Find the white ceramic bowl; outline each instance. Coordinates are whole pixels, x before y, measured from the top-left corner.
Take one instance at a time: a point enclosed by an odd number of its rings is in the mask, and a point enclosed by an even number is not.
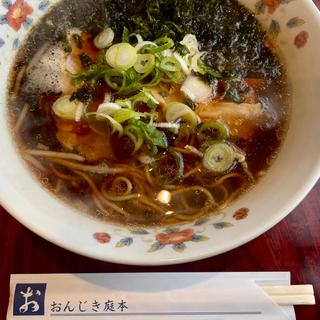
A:
[[[15,148],[7,122],[6,101],[7,79],[10,67],[17,49],[29,30],[55,1],[16,0],[12,2],[8,1],[0,7],[0,79],[0,109],[0,173],[0,194],[1,204],[18,220],[27,227],[44,238],[60,246],[77,253],[97,259],[120,263],[142,265],[159,265],[179,263],[210,257],[237,247],[255,238],[273,226],[286,216],[306,195],[318,179],[320,170],[320,123],[320,92],[319,88],[320,78],[320,15],[311,0],[291,1],[285,5],[281,0],[271,1],[243,0],[239,1],[251,9],[261,11],[257,17],[268,31],[277,36],[282,53],[286,62],[289,78],[292,85],[293,110],[289,131],[278,157],[267,174],[257,186],[233,204],[220,216],[187,225],[170,228],[129,229],[104,223],[79,212],[59,201],[48,192],[44,190],[26,168]],[[248,216],[246,211],[238,208],[249,208]],[[272,7],[263,3],[273,3]]]

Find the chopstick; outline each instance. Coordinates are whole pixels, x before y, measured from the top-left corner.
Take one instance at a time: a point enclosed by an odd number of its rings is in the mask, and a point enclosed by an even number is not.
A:
[[[270,296],[271,298],[276,304],[284,306],[285,305],[315,305],[315,297],[311,295],[292,295],[284,296],[286,295],[282,296]]]
[[[315,305],[315,301],[314,290],[312,285],[290,285],[286,286],[263,286],[262,288],[270,297],[274,302],[280,305]]]

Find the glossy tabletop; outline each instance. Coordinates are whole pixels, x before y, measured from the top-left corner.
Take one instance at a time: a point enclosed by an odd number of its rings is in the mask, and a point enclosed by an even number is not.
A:
[[[314,285],[316,294],[317,306],[310,306],[296,307],[297,320],[315,320],[320,319],[320,191],[320,181],[299,207],[294,210],[288,217],[272,229],[258,238],[243,246],[230,252],[209,259],[187,264],[164,267],[138,267],[119,265],[97,261],[74,254],[58,247],[42,239],[24,227],[9,215],[5,210],[0,207],[0,320],[5,319],[9,290],[9,279],[11,273],[76,273],[99,272],[203,272],[226,271],[291,271],[293,285],[309,283]],[[320,0],[313,0],[317,4],[320,9]]]

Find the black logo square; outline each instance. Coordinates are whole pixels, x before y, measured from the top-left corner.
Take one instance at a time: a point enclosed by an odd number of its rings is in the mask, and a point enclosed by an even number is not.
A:
[[[47,284],[43,283],[35,283],[31,284],[16,284],[13,307],[13,316],[36,316],[45,315],[45,298],[46,288]]]

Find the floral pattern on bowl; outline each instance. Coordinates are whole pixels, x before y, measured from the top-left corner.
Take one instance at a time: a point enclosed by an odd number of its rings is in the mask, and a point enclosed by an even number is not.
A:
[[[265,14],[271,21],[267,32],[270,37],[275,40],[279,34],[281,30],[280,24],[278,20],[273,18],[273,14],[278,10],[281,11],[281,15],[285,14],[285,9],[284,5],[287,5],[296,0],[258,0],[255,5],[255,11],[256,15],[260,15]],[[298,33],[294,38],[293,42],[297,48],[301,48],[305,46],[308,40],[309,36],[308,32],[303,30]],[[293,29],[294,28],[298,28],[302,26],[306,23],[305,20],[299,17],[295,16],[295,17],[289,19],[284,27]]]
[[[236,226],[233,223],[224,221],[215,221],[213,224],[210,218],[202,218],[196,221],[195,221],[192,227],[185,228],[184,226],[180,227],[173,227],[149,229],[139,228],[130,230],[131,236],[124,236],[117,240],[119,236],[117,231],[121,231],[121,229],[114,228],[115,236],[116,240],[112,243],[113,235],[106,232],[97,232],[93,234],[93,238],[100,244],[106,244],[110,243],[116,248],[122,248],[131,246],[134,242],[134,239],[138,239],[140,235],[140,240],[146,243],[151,243],[151,245],[146,252],[152,253],[162,249],[167,246],[171,246],[174,251],[181,253],[187,248],[187,242],[202,242],[210,239],[209,235],[213,231],[207,230],[209,225],[217,230],[221,230],[227,228]],[[247,218],[249,210],[248,208],[241,208],[234,213],[233,218],[235,220],[242,220]],[[224,219],[226,215],[220,214],[219,218]]]
[[[28,16],[32,14],[33,12],[33,8],[28,5],[24,0],[17,0],[14,4],[9,1],[4,2],[3,4],[8,10],[7,14],[6,15],[1,17],[2,24],[3,23],[8,23],[9,26],[16,32],[20,30],[22,24],[25,26],[29,26],[32,22],[32,21]]]
[[[13,1],[7,0],[3,0],[1,4],[0,15],[0,29],[2,29],[0,32],[0,48],[10,46],[14,49],[18,49],[20,42],[20,38],[26,35],[27,30],[38,20],[49,7],[50,1],[46,0],[37,1],[31,0],[26,1],[24,0],[19,0]]]

